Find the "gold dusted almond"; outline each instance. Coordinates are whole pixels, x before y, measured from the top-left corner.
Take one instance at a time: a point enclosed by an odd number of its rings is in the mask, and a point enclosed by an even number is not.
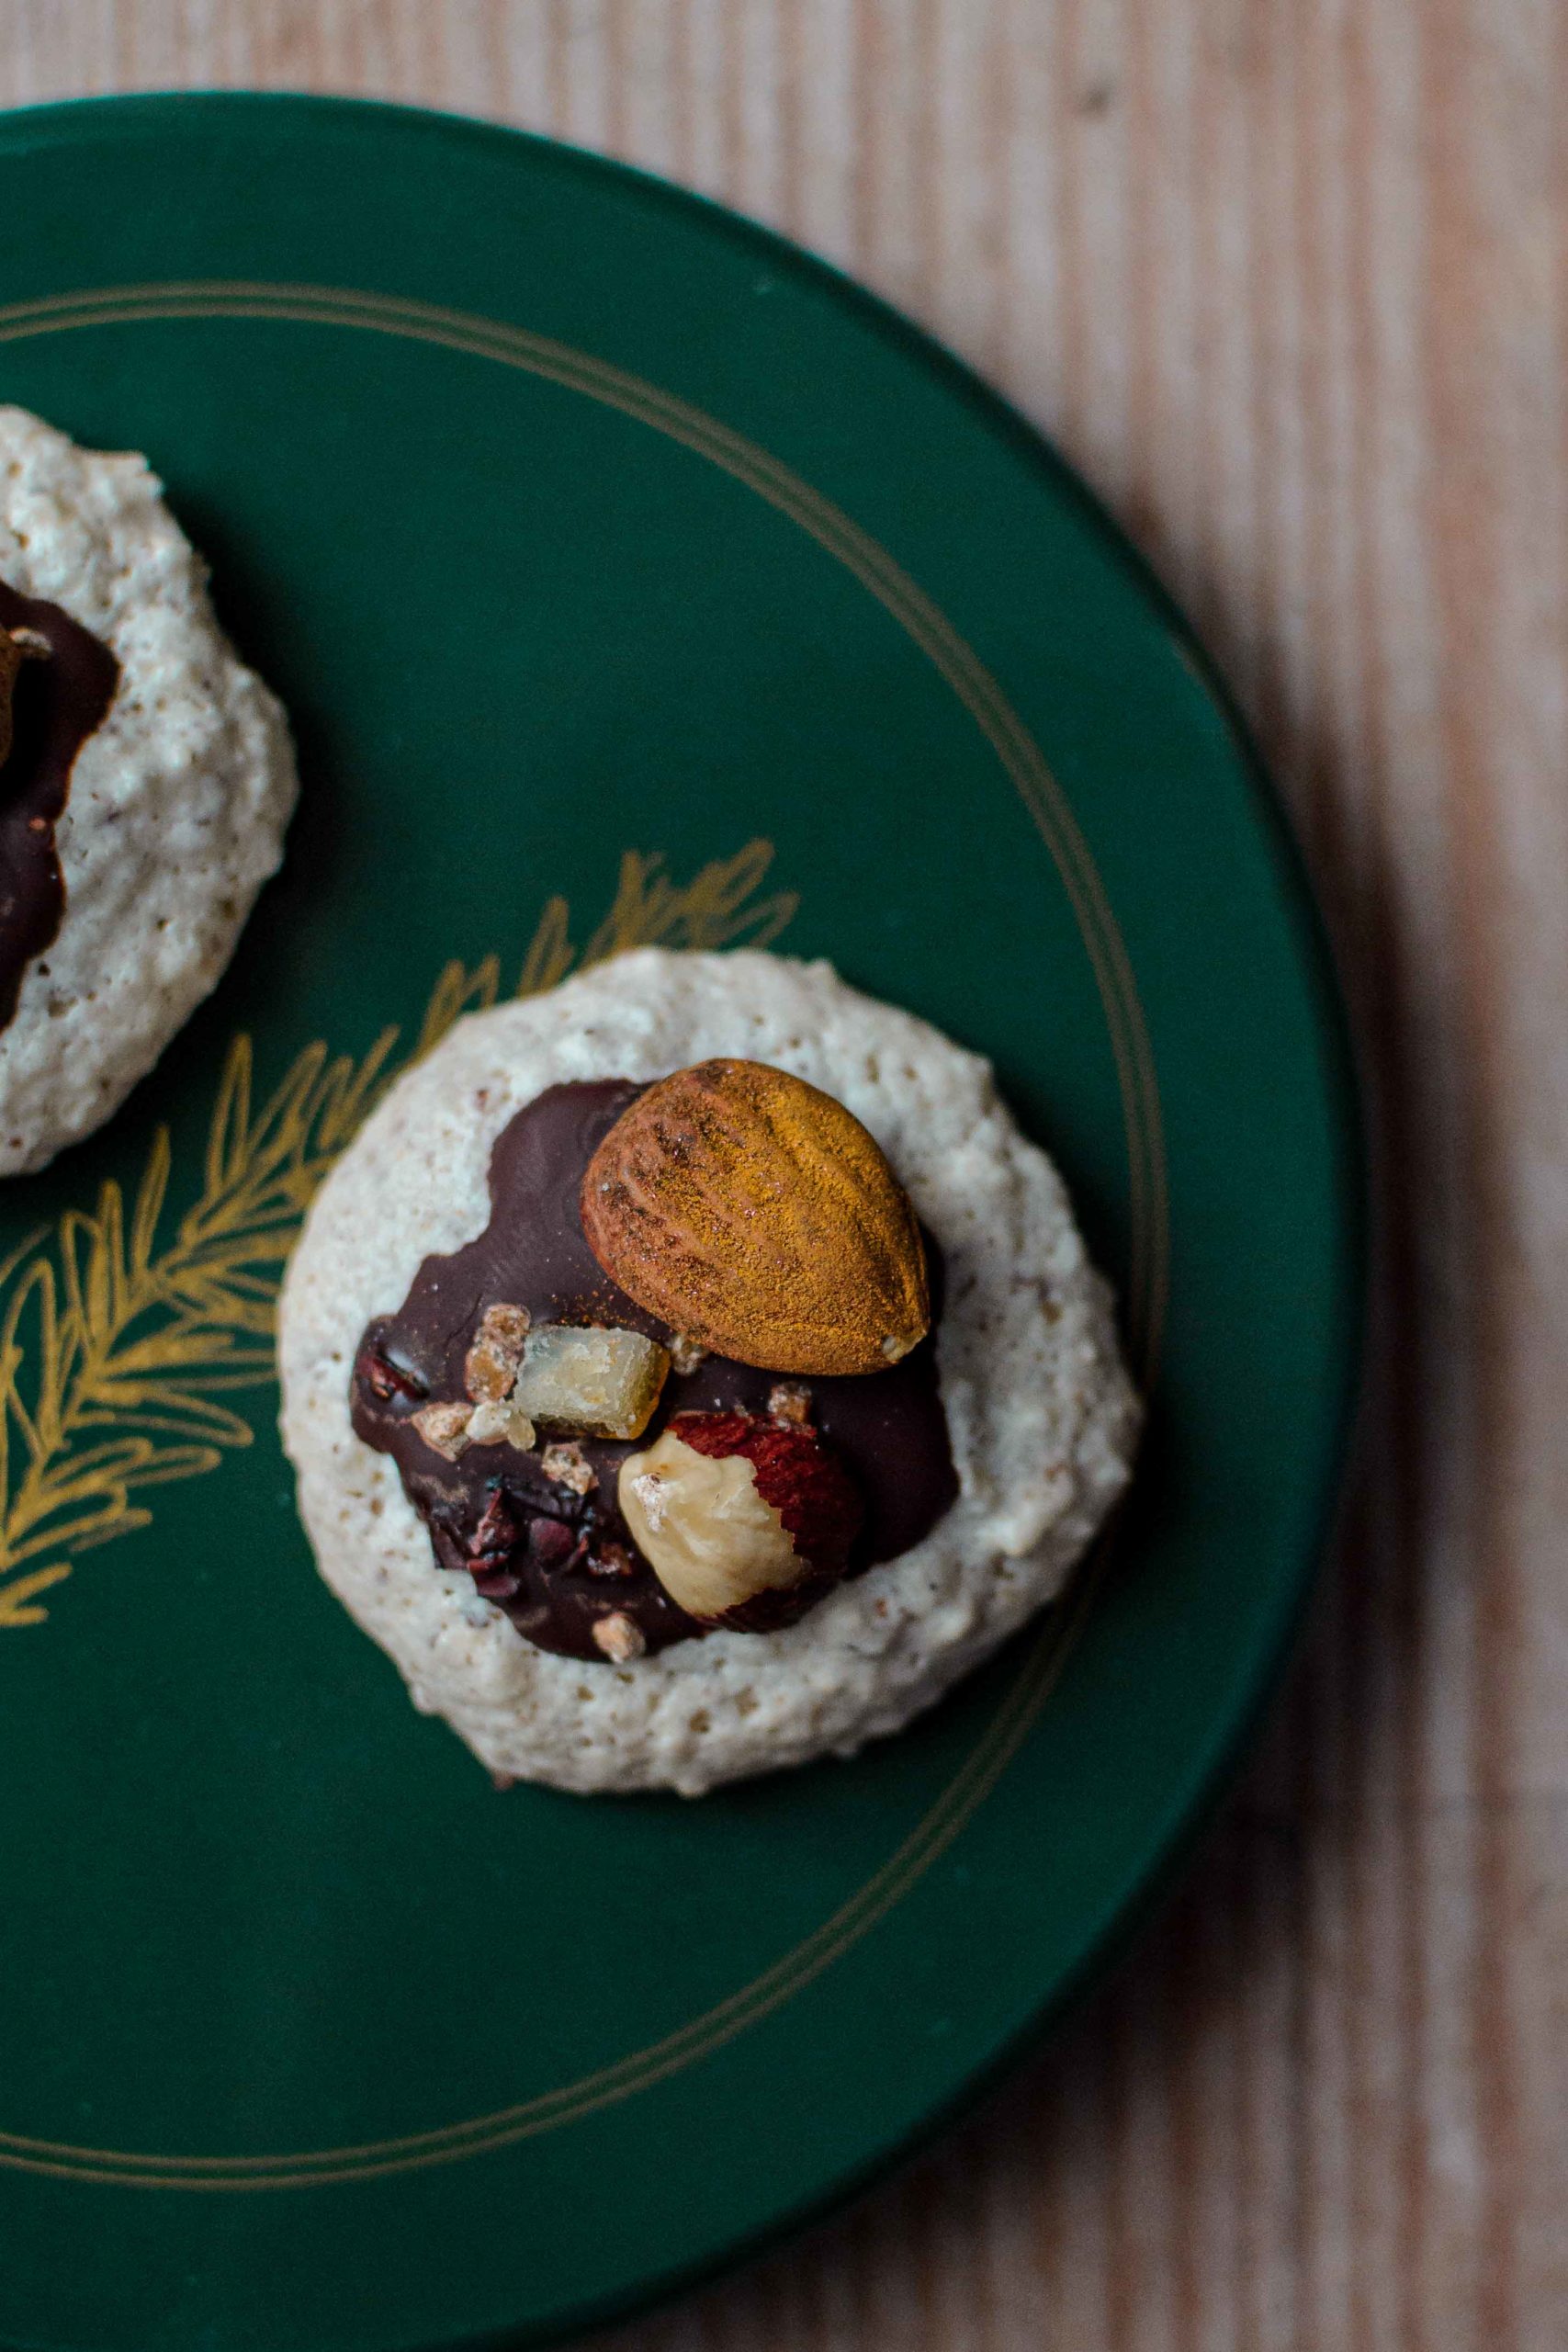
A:
[[[838,1101],[801,1080],[766,1064],[716,1058],[677,1072],[648,1089],[610,1129],[589,1163],[581,1199],[583,1230],[597,1261],[627,1295],[689,1341],[760,1369],[812,1376],[865,1374],[886,1369],[916,1346],[930,1328],[925,1249],[909,1201],[872,1136]]]

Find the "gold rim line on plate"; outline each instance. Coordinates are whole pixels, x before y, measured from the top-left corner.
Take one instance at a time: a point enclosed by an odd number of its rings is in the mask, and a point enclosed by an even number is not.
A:
[[[254,2157],[165,2157],[81,2147],[0,2133],[0,2165],[105,2185],[211,2192],[293,2188],[372,2178],[443,2165],[498,2150],[620,2102],[720,2047],[780,2007],[877,1923],[949,1846],[996,1783],[1028,1734],[1064,1668],[1077,1626],[1089,1610],[1111,1551],[1104,1545],[1093,1567],[1077,1579],[1057,1637],[1036,1644],[987,1732],[936,1804],[886,1864],[819,1928],[747,1985],[657,2042],[571,2084],[470,2121],[355,2146]]]
[[[977,723],[1028,808],[1066,891],[1095,978],[1113,1050],[1128,1148],[1132,1241],[1128,1314],[1143,1385],[1153,1385],[1168,1289],[1168,1200],[1157,1081],[1150,1040],[1127,950],[1087,842],[1039,747],[997,682],[943,615],[878,542],[780,460],[698,408],[622,369],[530,331],[436,306],[350,289],[237,281],[174,281],[62,295],[0,308],[0,343],[91,326],[221,317],[353,327],[439,345],[531,372],[631,416],[715,463],[799,526],[864,585],[923,652]],[[567,2086],[480,2119],[353,2148],[257,2157],[173,2157],[84,2148],[0,2132],[0,2165],[114,2185],[201,2190],[282,2188],[377,2177],[475,2155],[560,2125],[627,2097],[696,2061],[783,2005],[863,1936],[929,1869],[971,1818],[1029,1733],[1060,1674],[1103,1574],[1110,1546],[1103,1544],[1030,1651],[1013,1688],[949,1786],[887,1862],[820,1928],[740,1990],[670,2036]]]

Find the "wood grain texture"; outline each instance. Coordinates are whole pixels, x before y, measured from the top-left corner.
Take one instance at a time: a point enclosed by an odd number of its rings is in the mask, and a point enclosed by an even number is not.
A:
[[[1314,1639],[1266,1748],[1175,1907],[1076,2028],[956,2139],[836,2226],[613,2343],[625,2352],[1562,2352],[1568,2334],[1568,1460],[1559,1429],[1568,1358],[1568,164],[1563,10],[1551,0],[0,0],[0,100],[177,84],[286,85],[425,100],[564,133],[716,194],[818,247],[930,323],[1055,434],[1143,544],[1229,671],[1289,794],[1341,940],[1376,1101],[1387,1230],[1364,1470]]]

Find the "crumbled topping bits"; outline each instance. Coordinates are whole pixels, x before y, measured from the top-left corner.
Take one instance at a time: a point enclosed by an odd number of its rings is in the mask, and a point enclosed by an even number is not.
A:
[[[614,1611],[594,1623],[592,1638],[606,1657],[616,1663],[626,1663],[643,1655],[647,1647],[646,1639],[640,1628],[631,1617],[620,1611]]]
[[[427,1446],[449,1461],[456,1462],[468,1442],[468,1429],[473,1408],[456,1402],[426,1404],[410,1418]]]
[[[461,1250],[423,1266],[400,1310],[367,1327],[355,1362],[353,1420],[362,1438],[396,1456],[405,1490],[428,1523],[438,1566],[473,1580],[465,1606],[498,1610],[536,1647],[607,1666],[595,1629],[609,1613],[630,1619],[650,1656],[705,1629],[661,1577],[620,1492],[626,1456],[653,1443],[668,1412],[749,1416],[745,1442],[767,1461],[684,1462],[688,1485],[712,1468],[721,1487],[761,1480],[751,1514],[761,1590],[717,1596],[712,1613],[730,1626],[763,1632],[807,1608],[830,1580],[908,1547],[947,1499],[952,1464],[929,1350],[910,1371],[845,1382],[793,1370],[764,1373],[708,1351],[680,1317],[653,1317],[610,1288],[581,1229],[578,1202],[585,1159],[639,1091],[628,1082],[604,1081],[551,1089],[504,1128],[491,1156],[492,1223]],[[645,1451],[627,1489],[654,1542],[702,1545],[689,1492],[676,1494]],[[815,1456],[824,1448],[864,1487],[866,1531],[851,1551],[823,1518]],[[810,1503],[814,1522],[798,1541],[795,1523]],[[799,1474],[781,1483],[786,1456]]]
[[[493,1444],[508,1439],[513,1431],[513,1415],[507,1402],[488,1399],[474,1406],[468,1419],[466,1434],[467,1443],[479,1445]]]
[[[511,1395],[521,1371],[531,1319],[526,1308],[508,1303],[494,1303],[486,1308],[465,1362],[465,1388],[476,1404],[502,1401]]]
[[[580,1496],[588,1494],[597,1483],[594,1472],[586,1460],[581,1446],[575,1442],[559,1442],[547,1445],[541,1456],[541,1465],[547,1477]]]

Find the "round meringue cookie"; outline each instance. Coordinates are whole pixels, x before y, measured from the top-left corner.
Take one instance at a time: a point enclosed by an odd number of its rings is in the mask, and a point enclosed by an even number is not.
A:
[[[1109,1287],[1090,1265],[1060,1178],[998,1100],[988,1064],[906,1012],[851,989],[830,967],[757,952],[683,953],[649,948],[627,954],[539,996],[468,1016],[391,1091],[321,1188],[287,1274],[278,1320],[284,1443],[298,1473],[299,1506],[323,1578],[400,1669],[418,1709],[444,1716],[492,1773],[586,1792],[669,1788],[695,1796],[725,1781],[856,1748],[902,1727],[1058,1593],[1128,1478],[1140,1413],[1117,1347]],[[591,1664],[536,1648],[463,1573],[443,1570],[389,1456],[361,1442],[350,1421],[350,1383],[362,1335],[373,1318],[398,1311],[423,1259],[462,1248],[488,1226],[490,1151],[507,1123],[551,1085],[618,1077],[644,1082],[716,1056],[766,1061],[836,1096],[874,1135],[944,1255],[947,1288],[936,1351],[960,1493],[931,1532],[905,1553],[839,1585],[797,1622],[768,1634],[723,1629],[641,1657]]]
[[[32,1171],[108,1119],[223,972],[261,885],[276,870],[299,786],[287,722],[279,701],[237,657],[212,615],[205,566],[164,505],[159,482],[141,456],[89,451],[26,410],[0,406],[0,580],[22,596],[55,604],[110,650],[120,672],[107,714],[75,755],[65,806],[53,829],[65,899],[56,936],[26,964],[14,1015],[0,1032],[0,1175]]]

